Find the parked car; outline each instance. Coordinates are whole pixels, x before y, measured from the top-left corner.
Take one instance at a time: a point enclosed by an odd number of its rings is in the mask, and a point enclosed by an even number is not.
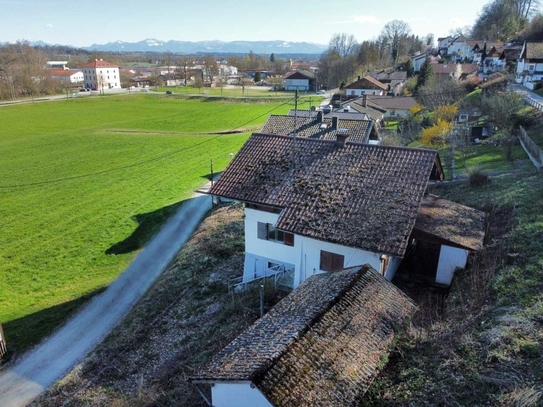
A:
[[[167,91],[166,92],[167,95],[172,95],[173,93],[173,92],[169,90]]]
[[[325,94],[326,93],[325,90],[321,89],[322,90],[319,90],[315,93],[320,94]]]
[[[98,91],[98,87],[94,87],[90,90],[94,91]]]

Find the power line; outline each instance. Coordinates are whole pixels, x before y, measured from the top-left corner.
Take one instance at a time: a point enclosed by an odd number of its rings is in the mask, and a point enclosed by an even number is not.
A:
[[[5,186],[0,185],[0,189],[7,189],[28,187],[46,185],[48,184],[59,183],[72,180],[81,179],[105,174],[129,168],[135,167],[152,162],[160,160],[179,153],[184,152],[195,147],[208,143],[228,134],[266,115],[268,115],[275,110],[290,103],[293,99],[290,99],[285,102],[262,114],[221,134],[196,144],[155,157],[130,164],[118,167],[87,174],[42,181],[21,184],[3,185]]]

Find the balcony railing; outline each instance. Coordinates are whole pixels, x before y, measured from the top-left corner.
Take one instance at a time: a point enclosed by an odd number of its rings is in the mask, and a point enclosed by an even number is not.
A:
[[[254,279],[247,281],[243,281],[243,277],[239,277],[234,279],[231,279],[228,286],[229,288],[229,292],[234,291],[241,291],[247,289],[248,286],[261,282],[269,281],[269,280],[273,281],[274,286],[274,290],[283,283],[290,288],[292,288],[292,284],[288,284],[288,280],[292,279],[294,275],[294,269],[288,269],[283,265],[276,265],[278,266],[271,267],[264,270],[264,275],[256,277]]]

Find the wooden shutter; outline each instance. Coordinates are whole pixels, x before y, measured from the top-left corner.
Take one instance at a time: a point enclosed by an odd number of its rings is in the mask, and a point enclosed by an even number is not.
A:
[[[344,256],[339,254],[334,253],[322,250],[321,249],[320,260],[320,269],[324,271],[335,271],[340,270],[344,268]]]
[[[284,241],[285,245],[290,246],[294,246],[294,236],[292,233],[284,232]]]

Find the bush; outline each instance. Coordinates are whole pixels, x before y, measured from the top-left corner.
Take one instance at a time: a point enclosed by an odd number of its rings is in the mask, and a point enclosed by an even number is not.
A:
[[[471,187],[479,187],[485,185],[490,182],[490,179],[487,173],[483,170],[479,168],[473,168],[468,171],[468,182]]]

